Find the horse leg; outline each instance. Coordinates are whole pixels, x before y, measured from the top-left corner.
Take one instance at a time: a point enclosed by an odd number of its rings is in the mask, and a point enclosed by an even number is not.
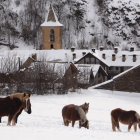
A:
[[[112,128],[113,129],[111,130],[116,131],[116,126],[115,122],[111,116]]]
[[[11,125],[11,121],[13,117],[13,115],[9,115],[8,117],[8,121],[7,125]]]
[[[63,116],[63,121],[65,126],[67,126],[66,123],[66,118],[65,120]]]
[[[119,121],[116,122],[117,129],[121,132],[119,124]]]
[[[69,120],[66,120],[67,126],[69,126]]]
[[[1,116],[0,118],[0,124],[1,122]]]
[[[133,124],[131,121],[130,124],[128,126],[128,133],[130,131],[131,127]]]
[[[74,127],[75,121],[72,121],[72,127]]]
[[[12,124],[13,126],[16,125],[16,115],[14,115],[12,120]]]
[[[18,119],[18,118],[21,113],[22,113],[23,109],[22,107],[21,109],[17,114],[15,120],[16,124]]]
[[[79,128],[81,128],[81,121],[79,121]]]
[[[134,126],[134,130],[136,133],[137,129],[137,124],[132,125]]]

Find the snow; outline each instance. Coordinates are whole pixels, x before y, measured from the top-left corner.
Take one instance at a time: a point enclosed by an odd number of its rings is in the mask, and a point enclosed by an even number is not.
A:
[[[127,132],[128,126],[126,125],[120,124],[120,128],[122,132],[117,131],[115,132],[112,131],[110,115],[111,110],[117,108],[121,108],[125,110],[134,110],[140,113],[139,111],[140,101],[139,103],[140,93],[133,93],[113,91],[89,89],[87,90],[81,90],[81,94],[79,93],[70,93],[66,95],[32,95],[31,98],[32,110],[32,114],[28,115],[28,114],[24,112],[19,116],[17,126],[7,126],[7,117],[2,117],[2,123],[0,123],[1,135],[1,139],[5,139],[24,140],[24,139],[28,140],[32,140],[32,139],[36,140],[40,139],[45,140],[47,139],[52,140],[60,139],[63,140],[67,139],[68,140],[74,139],[75,140],[108,140],[117,139],[121,140],[128,139],[139,139],[139,135],[140,131],[139,129],[135,133],[133,127],[131,128],[130,132]],[[89,111],[87,115],[89,122],[89,129],[81,128],[80,130],[78,127],[78,122],[76,122],[74,128],[71,127],[71,124],[67,127],[63,125],[63,122],[61,112],[62,109],[65,105],[73,103],[73,104],[80,105],[85,102],[89,102]]]
[[[47,27],[55,27],[64,26],[61,24],[57,21],[58,22],[51,22],[53,21],[46,22],[46,21],[42,24],[41,25],[43,28],[44,26]]]

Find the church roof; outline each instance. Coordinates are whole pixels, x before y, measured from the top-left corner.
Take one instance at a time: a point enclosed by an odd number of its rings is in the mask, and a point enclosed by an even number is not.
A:
[[[48,27],[57,26],[55,27],[59,26],[63,26],[58,20],[57,16],[56,15],[52,6],[50,4],[48,15],[47,15],[44,23],[40,25],[43,26]]]

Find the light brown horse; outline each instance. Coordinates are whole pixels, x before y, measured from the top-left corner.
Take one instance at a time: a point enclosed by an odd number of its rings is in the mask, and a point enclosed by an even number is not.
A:
[[[12,121],[12,125],[15,125],[16,115],[21,109],[21,108],[25,108],[23,109],[27,112],[30,105],[30,95],[32,94],[19,93],[15,93],[17,94],[13,94],[4,98],[0,98],[0,117],[7,116],[8,116],[8,121],[7,125],[11,125],[11,119]]]
[[[86,114],[88,112],[88,109],[86,105],[86,113],[85,112],[82,107],[84,107],[84,105],[78,106],[77,106],[73,104],[69,104],[71,105],[67,105],[63,107],[62,111],[62,115],[64,123],[65,126],[69,126],[69,124],[72,120],[72,127],[74,127],[75,121],[79,120],[80,121],[79,124],[79,128],[84,127],[88,129],[89,129],[89,122],[86,117]]]
[[[139,124],[139,129],[140,127],[140,116],[137,112],[132,110],[128,111],[123,110],[119,108],[113,110],[112,109],[111,114],[112,130],[115,131],[116,131],[116,126],[118,130],[121,131],[119,126],[119,122],[121,122],[123,124],[128,125],[128,133],[130,130],[132,125],[134,126],[134,130],[136,133],[137,129],[137,124]]]
[[[85,103],[79,106],[80,107],[84,110],[85,114],[87,114],[89,109],[89,103],[86,103],[85,101]],[[69,124],[70,123],[72,122],[67,120],[67,127]],[[75,107],[75,105],[74,104],[70,104],[71,108],[72,106]],[[80,126],[80,121],[79,124]]]

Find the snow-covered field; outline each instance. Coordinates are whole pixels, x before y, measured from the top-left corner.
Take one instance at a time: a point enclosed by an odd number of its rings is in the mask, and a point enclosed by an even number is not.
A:
[[[50,95],[46,96],[36,95],[31,96],[32,112],[31,116],[23,111],[23,112],[19,117],[18,122],[16,126],[7,126],[7,117],[3,117],[0,126],[0,138],[7,140],[40,140],[80,140],[119,140],[132,139],[139,140],[140,130],[134,132],[133,126],[130,131],[131,132],[127,132],[127,125],[120,124],[120,129],[121,127],[122,132],[116,131],[118,132],[113,132],[111,126],[110,112],[111,110],[119,107],[126,110],[135,110],[140,114],[140,93],[133,93],[112,91],[102,90],[89,89],[87,90],[81,90],[81,93],[70,93],[66,95]],[[83,128],[79,129],[78,126],[78,122],[76,122],[74,128],[71,127],[71,123],[69,127],[64,126],[61,113],[62,108],[66,105],[71,103],[79,105],[83,104],[85,102],[89,102],[89,111],[87,115],[88,121],[89,119],[90,128],[88,129]]]

